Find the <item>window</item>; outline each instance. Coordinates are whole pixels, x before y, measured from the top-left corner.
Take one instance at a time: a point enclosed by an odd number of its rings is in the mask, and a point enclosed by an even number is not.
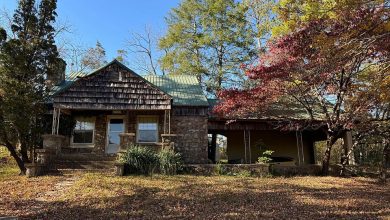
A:
[[[139,118],[138,116],[137,135],[137,142],[142,143],[153,143],[158,142],[158,118],[155,116],[140,116]]]
[[[95,123],[95,119],[92,117],[79,117],[77,118],[76,119],[76,124],[73,133],[72,143],[75,144],[93,144],[94,135]]]

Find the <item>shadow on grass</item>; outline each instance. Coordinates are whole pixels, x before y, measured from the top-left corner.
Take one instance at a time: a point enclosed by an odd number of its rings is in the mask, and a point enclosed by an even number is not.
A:
[[[119,195],[114,194],[115,183],[111,185],[113,192],[113,197],[87,198],[75,198],[70,200],[49,202],[25,201],[16,205],[18,209],[24,206],[30,210],[19,217],[30,219],[147,219],[170,218],[183,219],[260,219],[264,218],[285,219],[297,218],[310,219],[368,219],[385,218],[390,216],[390,192],[388,186],[380,187],[367,181],[340,188],[328,187],[321,189],[313,187],[299,185],[285,181],[268,185],[260,185],[255,179],[235,178],[230,178],[226,181],[219,181],[217,177],[203,178],[197,181],[196,177],[157,177],[157,181],[178,181],[182,183],[169,188],[140,186],[135,182],[130,183],[131,191],[125,191]]]

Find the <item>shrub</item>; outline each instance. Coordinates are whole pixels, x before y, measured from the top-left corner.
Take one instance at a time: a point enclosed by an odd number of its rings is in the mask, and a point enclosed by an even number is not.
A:
[[[257,163],[262,164],[266,164],[271,162],[272,160],[271,155],[272,155],[274,151],[270,150],[265,150],[262,154],[262,156],[258,158],[258,159]]]
[[[178,171],[182,169],[182,162],[180,154],[168,149],[164,149],[158,152],[153,150],[148,147],[133,145],[128,147],[127,151],[118,158],[120,162],[125,164],[128,172],[137,174],[152,175],[158,170],[163,174],[168,175],[175,175]]]
[[[215,167],[214,169],[214,173],[218,175],[228,175],[229,173],[225,167],[222,163],[218,162]]]
[[[153,175],[155,171],[159,166],[159,158],[155,152],[149,148],[135,145],[136,146],[129,146],[126,152],[121,156],[120,161],[126,164],[128,169],[132,172],[137,174],[152,175]]]
[[[160,172],[163,174],[168,175],[175,175],[179,171],[182,169],[182,163],[181,156],[179,153],[175,153],[173,150],[169,149],[163,149],[158,153],[159,163]]]

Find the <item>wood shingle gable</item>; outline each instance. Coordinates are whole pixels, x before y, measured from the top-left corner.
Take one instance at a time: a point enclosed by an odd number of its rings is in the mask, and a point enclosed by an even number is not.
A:
[[[76,79],[71,85],[65,89],[56,93],[53,97],[53,104],[55,108],[70,109],[106,110],[117,110],[140,109],[144,110],[163,109],[171,109],[172,97],[161,90],[116,60],[114,60],[101,68],[86,76]]]

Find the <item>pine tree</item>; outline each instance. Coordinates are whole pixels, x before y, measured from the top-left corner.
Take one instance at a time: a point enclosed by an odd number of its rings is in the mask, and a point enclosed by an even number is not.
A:
[[[237,3],[233,0],[184,0],[177,8],[173,9],[166,20],[169,28],[165,36],[160,39],[159,46],[161,49],[167,52],[161,59],[162,68],[166,70],[169,74],[195,74],[200,79],[207,90],[212,94],[224,87],[228,87],[243,82],[243,74],[240,65],[250,63],[256,56],[254,39],[255,35],[247,18],[246,14],[248,9],[244,3]]]
[[[37,9],[34,0],[20,0],[18,7],[14,15],[11,30],[15,38],[7,39],[5,30],[1,27],[0,52],[0,86],[1,90],[0,105],[0,145],[5,145],[17,161],[22,174],[26,172],[23,163],[29,162],[28,151],[38,145],[42,131],[42,119],[45,112],[45,108],[44,104],[46,100],[48,92],[48,88],[46,84],[46,79],[62,78],[60,70],[64,68],[64,61],[60,59],[54,39],[55,31],[53,24],[57,15],[55,11],[56,9],[56,0],[41,0]],[[16,152],[16,144],[20,144],[20,152],[21,158]]]

